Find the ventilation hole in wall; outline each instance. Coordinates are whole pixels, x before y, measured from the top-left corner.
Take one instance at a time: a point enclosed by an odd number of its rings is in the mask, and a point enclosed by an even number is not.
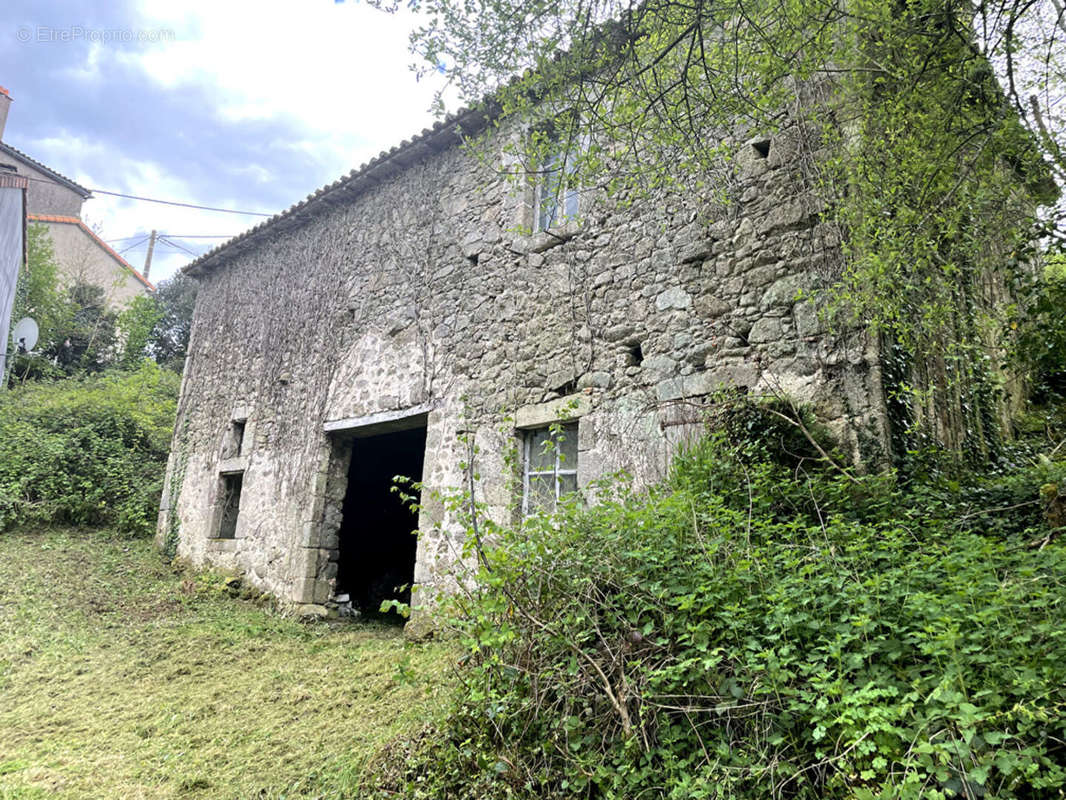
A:
[[[467,260],[473,265],[477,266],[479,258],[477,253],[473,255],[467,256]]]
[[[626,366],[640,366],[644,358],[642,348],[640,343],[636,343],[628,346],[626,356]]]
[[[560,395],[565,396],[576,392],[577,388],[577,380],[572,379],[552,390]]]
[[[767,139],[752,143],[752,147],[755,151],[758,158],[764,159],[768,157],[770,151],[771,141],[772,140]]]

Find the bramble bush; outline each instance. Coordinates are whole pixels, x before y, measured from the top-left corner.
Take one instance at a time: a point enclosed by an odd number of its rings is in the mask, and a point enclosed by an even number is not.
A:
[[[1066,782],[1066,547],[1027,506],[1017,525],[1000,522],[1017,511],[972,506],[987,482],[908,485],[889,476],[851,476],[789,446],[773,427],[741,414],[678,459],[667,484],[639,494],[617,480],[597,486],[599,504],[586,508],[574,501],[552,517],[532,517],[516,528],[495,528],[482,520],[484,555],[477,589],[454,599],[452,619],[466,648],[455,705],[445,724],[396,747],[367,781],[364,795],[427,798],[1062,798]],[[1010,492],[1025,484],[1037,504],[1043,487],[1066,480],[1066,464],[1047,461],[1012,473]]]
[[[131,535],[148,535],[154,528],[175,412],[180,376],[146,361],[135,371],[66,379],[55,382],[29,382],[0,393],[0,530],[23,523],[58,523],[111,525]]]

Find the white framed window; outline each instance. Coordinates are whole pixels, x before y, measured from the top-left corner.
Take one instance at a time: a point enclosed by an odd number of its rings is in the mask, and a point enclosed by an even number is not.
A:
[[[523,481],[522,510],[523,516],[539,512],[552,512],[556,509],[559,499],[566,494],[578,490],[578,423],[557,424],[523,431]]]
[[[547,230],[577,216],[579,211],[579,191],[576,179],[576,158],[574,153],[566,148],[561,141],[553,141],[546,156],[543,160],[538,171],[534,191],[535,232]]]

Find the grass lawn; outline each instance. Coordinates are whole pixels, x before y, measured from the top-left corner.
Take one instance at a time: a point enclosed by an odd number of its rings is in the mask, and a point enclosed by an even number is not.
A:
[[[352,796],[362,765],[391,738],[441,713],[453,651],[443,644],[406,644],[398,628],[364,625],[305,624],[227,594],[221,577],[180,575],[163,563],[148,541],[110,539],[106,531],[52,530],[0,533],[0,800],[47,798],[279,798]]]

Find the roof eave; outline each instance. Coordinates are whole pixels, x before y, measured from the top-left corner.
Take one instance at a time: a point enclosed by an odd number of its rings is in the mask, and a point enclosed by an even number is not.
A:
[[[4,142],[0,142],[0,150],[10,156],[33,168],[46,174],[57,182],[65,186],[80,195],[84,200],[92,197],[92,192],[69,178]]]
[[[491,99],[475,105],[464,108],[389,150],[383,151],[373,159],[332,183],[321,188],[296,204],[217,247],[186,265],[181,271],[193,277],[198,277],[228,261],[270,232],[302,224],[309,219],[311,210],[321,204],[349,200],[362,194],[428,155],[440,152],[461,142],[464,138],[481,132],[490,121],[499,115],[500,108]]]

